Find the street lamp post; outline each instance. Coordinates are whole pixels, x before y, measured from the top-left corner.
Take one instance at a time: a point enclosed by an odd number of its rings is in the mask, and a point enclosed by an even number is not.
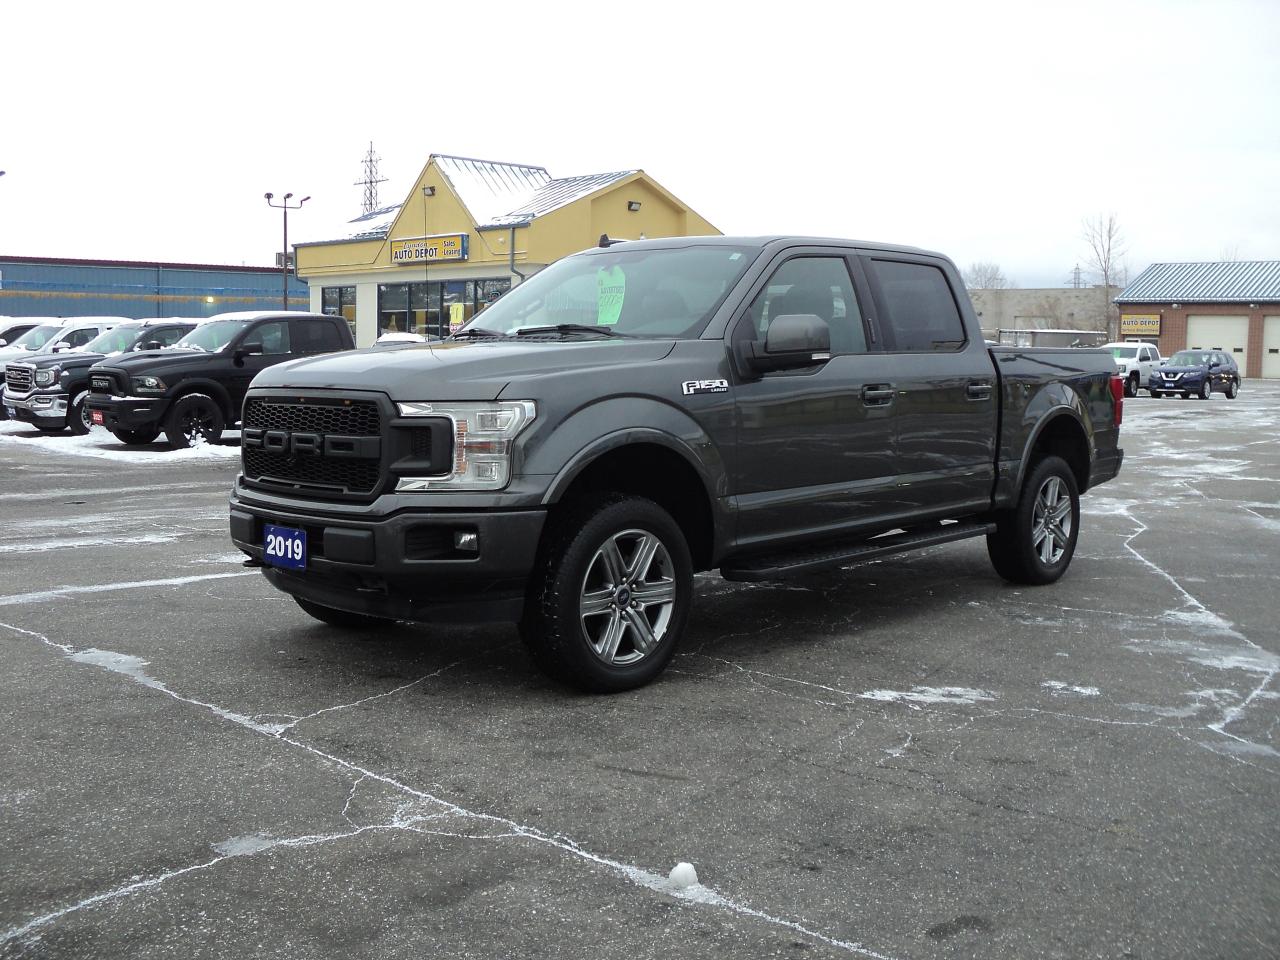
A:
[[[288,311],[288,276],[289,270],[288,241],[288,210],[293,209],[300,209],[305,202],[311,198],[309,196],[302,198],[296,205],[290,205],[288,201],[293,197],[292,193],[285,194],[280,204],[273,203],[274,193],[268,192],[264,194],[269,206],[283,210],[283,241],[282,264],[282,309]]]

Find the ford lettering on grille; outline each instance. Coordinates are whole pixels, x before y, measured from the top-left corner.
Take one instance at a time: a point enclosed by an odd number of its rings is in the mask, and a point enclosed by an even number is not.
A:
[[[332,436],[316,433],[246,427],[242,433],[242,446],[246,449],[259,449],[268,453],[292,456],[321,456],[337,458],[363,458],[376,459],[381,456],[381,439],[377,437]]]

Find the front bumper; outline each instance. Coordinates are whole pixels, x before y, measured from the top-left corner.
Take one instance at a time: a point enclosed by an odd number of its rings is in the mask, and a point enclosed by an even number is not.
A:
[[[138,430],[160,427],[171,403],[164,397],[147,398],[114,396],[106,397],[99,394],[90,394],[85,404],[92,414],[95,410],[103,414],[103,427],[114,430]]]
[[[20,396],[13,396],[6,393],[3,401],[5,406],[13,410],[15,419],[29,423],[38,423],[43,426],[50,426],[60,421],[65,424],[67,412],[68,394],[60,392],[34,392]]]
[[[263,525],[267,523],[306,530],[308,545],[307,568],[299,571],[263,565],[263,573],[276,589],[329,607],[393,619],[439,622],[497,622],[518,620],[522,614],[526,584],[534,563],[546,513],[542,509],[478,511],[423,507],[386,516],[356,518],[326,514],[321,505],[285,509],[254,502],[234,494],[230,504],[230,532],[233,543],[254,561],[263,562]],[[475,533],[476,550],[462,550],[455,546],[458,533]]]

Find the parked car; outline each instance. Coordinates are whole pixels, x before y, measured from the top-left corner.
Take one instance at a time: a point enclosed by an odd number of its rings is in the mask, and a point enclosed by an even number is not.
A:
[[[39,318],[11,318],[7,317],[0,319],[0,348],[6,347],[17,338],[40,323]]]
[[[154,350],[172,345],[196,327],[196,320],[169,319],[125,322],[106,331],[84,345],[60,354],[40,355],[27,360],[11,362],[5,368],[6,405],[14,411],[15,418],[34,425],[43,431],[56,432],[68,427],[76,434],[87,433],[91,425],[90,412],[86,406],[91,366],[109,357],[144,350]]]
[[[1179,394],[1185,399],[1194,396],[1207,400],[1213,392],[1222,392],[1231,400],[1238,395],[1241,381],[1238,364],[1229,352],[1218,350],[1183,350],[1176,353],[1152,376],[1150,393],[1155,397]]]
[[[91,423],[107,427],[122,442],[132,444],[150,443],[163,431],[172,448],[188,447],[194,442],[215,442],[226,428],[239,424],[243,398],[253,377],[270,366],[300,358],[354,348],[349,326],[342,317],[288,312],[248,312],[221,314],[203,322],[168,349],[118,357],[102,361],[90,369],[88,407]]]
[[[44,318],[44,322],[30,329],[0,351],[0,367],[11,361],[64,352],[82,346],[103,332],[126,320],[120,317],[83,317],[79,318]],[[14,412],[7,400],[8,386],[0,383],[0,411],[5,419],[14,419]]]
[[[1124,379],[1125,397],[1136,397],[1139,388],[1149,389],[1152,374],[1162,363],[1158,348],[1152,344],[1137,342],[1115,342],[1106,344],[1102,348],[1110,352],[1115,360],[1119,375]]]
[[[443,344],[334,355],[275,367],[258,374],[245,399],[241,465],[230,505],[230,538],[271,581],[318,621],[366,630],[394,621],[515,620],[538,665],[587,691],[635,688],[657,676],[670,660],[690,614],[694,571],[718,569],[728,580],[771,581],[970,537],[984,537],[997,573],[1017,583],[1046,584],[1060,578],[1070,564],[1080,527],[1079,494],[1117,475],[1123,387],[1110,354],[1098,349],[988,347],[955,265],[941,254],[908,248],[806,238],[695,237],[627,242],[570,256],[528,278]]]

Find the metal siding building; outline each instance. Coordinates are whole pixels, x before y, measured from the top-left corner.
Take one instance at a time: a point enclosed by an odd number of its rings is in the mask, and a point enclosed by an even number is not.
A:
[[[169,316],[202,317],[237,310],[280,309],[282,295],[281,271],[274,268],[156,262],[101,261],[74,259],[0,256],[0,316],[121,316],[138,319]],[[289,309],[305,310],[309,305],[307,282],[289,277]]]

